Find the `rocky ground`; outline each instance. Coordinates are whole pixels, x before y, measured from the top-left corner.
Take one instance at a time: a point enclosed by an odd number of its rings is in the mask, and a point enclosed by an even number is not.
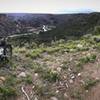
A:
[[[49,46],[42,44],[40,46],[32,47],[26,45],[22,47],[15,47],[13,51],[13,55],[12,59],[10,63],[11,66],[9,68],[3,67],[1,65],[0,72],[0,100],[99,100],[100,96],[100,43],[95,41],[94,42],[94,37],[100,37],[98,36],[91,36],[86,35],[78,40],[72,40],[65,42],[67,41],[62,40],[50,43],[53,45]]]

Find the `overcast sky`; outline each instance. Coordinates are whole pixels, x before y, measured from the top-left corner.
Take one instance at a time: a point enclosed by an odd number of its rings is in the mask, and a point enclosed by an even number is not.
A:
[[[100,12],[100,0],[0,0],[0,12],[3,13],[7,12],[14,13],[67,13],[79,11],[85,11],[87,10],[96,11]]]

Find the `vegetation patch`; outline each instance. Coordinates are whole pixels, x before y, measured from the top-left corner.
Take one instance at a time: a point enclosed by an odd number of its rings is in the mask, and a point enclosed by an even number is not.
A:
[[[60,79],[60,77],[58,73],[54,71],[49,70],[45,71],[42,75],[43,79],[48,81],[51,82],[55,82]]]
[[[94,86],[95,86],[98,81],[99,80],[90,79],[86,79],[85,81],[84,88],[87,90]]]

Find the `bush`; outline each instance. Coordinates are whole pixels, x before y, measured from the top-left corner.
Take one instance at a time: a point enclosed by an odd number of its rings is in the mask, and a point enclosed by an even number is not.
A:
[[[95,26],[94,30],[94,34],[100,34],[100,26]]]
[[[80,62],[84,64],[90,62],[94,62],[96,59],[96,55],[94,54],[89,55],[91,56],[87,56],[80,59]]]
[[[98,80],[88,79],[86,80],[85,81],[84,88],[87,90],[93,86],[98,82]]]
[[[17,83],[16,80],[17,79],[13,77],[15,76],[8,76],[8,77],[3,85],[0,86],[0,100],[7,100],[11,97],[14,97],[18,95],[17,89],[15,87]]]
[[[10,97],[15,96],[17,96],[17,93],[15,88],[10,86],[5,86],[7,87],[3,86],[1,87],[0,88],[0,92],[2,99],[3,100],[3,99],[6,100]]]
[[[51,82],[57,82],[55,81],[59,80],[59,78],[60,78],[58,73],[56,72],[50,71],[52,70],[48,70],[44,72],[42,76],[43,78],[44,79]]]
[[[32,78],[29,74],[25,79],[25,82],[29,84],[32,84]]]
[[[42,48],[37,48],[39,49],[34,49],[34,50],[26,53],[26,57],[34,58],[39,57],[40,57],[40,54],[44,52],[44,49]]]
[[[60,50],[60,47],[47,47],[45,50],[45,52],[52,53],[56,52]]]

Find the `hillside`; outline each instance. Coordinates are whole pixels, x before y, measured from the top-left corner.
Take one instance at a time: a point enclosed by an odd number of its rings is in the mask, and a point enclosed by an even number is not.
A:
[[[46,44],[42,43],[39,45],[34,42],[31,42],[31,44],[28,44],[28,42],[24,43],[23,46],[19,47],[20,46],[15,46],[14,45],[12,61],[11,59],[9,65],[7,68],[3,66],[1,66],[0,71],[0,100],[29,100],[27,99],[29,96],[30,100],[99,100],[100,88],[100,58],[100,42],[96,42],[94,38],[99,37],[100,37],[100,35],[85,35],[80,38],[80,39],[75,40],[63,41],[65,40],[53,41],[49,44]],[[25,97],[27,93],[28,97]]]
[[[48,33],[50,34],[50,35],[54,37],[56,36],[57,38],[61,37],[62,38],[66,38],[66,34],[67,36],[70,35],[78,36],[81,35],[89,33],[87,32],[92,32],[95,26],[96,26],[100,25],[100,13],[99,13],[93,12],[95,13],[73,14],[1,14],[0,17],[0,32],[1,36],[6,36],[14,34],[30,33],[30,31],[31,30],[32,30],[34,31],[31,31],[32,33],[36,32],[34,30],[40,30],[43,25],[51,25],[56,26],[56,29]]]
[[[0,100],[99,100],[100,98],[100,13],[91,13],[89,14],[85,14],[53,15],[40,15],[42,14],[36,15],[32,14],[16,16],[14,17],[10,14],[9,16],[4,14],[0,16],[0,36],[10,36],[7,38],[7,43],[12,45],[13,52],[11,57],[7,56],[9,58],[2,60],[1,55],[0,70]],[[53,29],[45,32],[41,31],[37,35],[36,32],[29,32],[26,27],[34,29],[42,30],[38,28],[45,24],[55,26],[57,27]],[[51,20],[55,20],[57,22],[51,23]],[[8,48],[5,52],[10,52]],[[38,25],[35,24],[36,21]]]

